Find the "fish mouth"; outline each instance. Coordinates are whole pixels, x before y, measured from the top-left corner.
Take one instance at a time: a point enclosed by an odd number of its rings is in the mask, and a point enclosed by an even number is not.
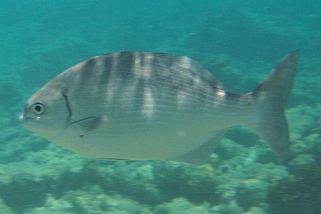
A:
[[[20,120],[23,124],[33,121],[40,120],[41,118],[40,116],[34,117],[26,116],[24,112],[23,112],[19,114],[18,116],[19,122]]]
[[[34,120],[36,118],[26,116],[24,112],[23,112],[19,114],[18,117],[19,121],[20,121],[24,124]]]
[[[49,140],[58,138],[63,131],[64,133],[64,130],[61,130],[57,132],[51,132],[45,129],[44,130],[40,123],[39,125],[38,123],[36,122],[42,118],[39,116],[29,116],[24,112],[23,112],[18,115],[18,118],[21,123],[22,121],[23,126],[28,130],[32,132],[37,133],[38,135],[43,137]]]
[[[28,114],[28,105],[27,103],[24,107],[23,111],[18,115],[18,117],[19,121],[20,121],[24,124],[29,122],[31,121],[38,120],[41,118],[39,117],[32,117],[29,115]]]

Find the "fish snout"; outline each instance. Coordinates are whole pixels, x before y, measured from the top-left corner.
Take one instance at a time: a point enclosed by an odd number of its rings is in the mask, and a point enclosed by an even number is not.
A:
[[[34,119],[38,120],[41,118],[39,117],[32,117],[34,116],[30,115],[29,106],[27,105],[26,104],[23,110],[19,115],[18,117],[19,121],[23,122],[24,123],[32,121],[36,120]]]
[[[28,107],[27,104],[26,104],[23,109],[23,110],[19,115],[18,117],[19,121],[23,122],[28,118],[26,116]]]
[[[19,121],[23,121],[24,119],[24,114],[25,113],[21,112],[18,117]]]

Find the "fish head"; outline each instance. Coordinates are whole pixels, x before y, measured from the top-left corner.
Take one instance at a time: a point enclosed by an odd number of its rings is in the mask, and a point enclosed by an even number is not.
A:
[[[28,130],[32,131],[50,140],[58,135],[65,129],[67,123],[70,116],[70,112],[68,108],[68,101],[64,95],[63,91],[61,87],[57,87],[54,85],[50,84],[45,86],[30,97],[26,103],[23,111],[20,116],[20,119]]]

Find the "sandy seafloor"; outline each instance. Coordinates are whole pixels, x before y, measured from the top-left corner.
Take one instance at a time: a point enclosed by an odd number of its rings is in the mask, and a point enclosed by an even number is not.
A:
[[[251,214],[276,213],[319,214],[321,209],[321,73],[321,5],[319,1],[281,1],[271,0],[260,3],[256,1],[215,1],[205,0],[195,1],[99,0],[41,1],[37,0],[21,1],[0,0],[0,184],[0,214],[18,213],[41,214],[155,213],[160,214],[174,213]],[[232,129],[214,149],[209,162],[199,166],[160,161],[102,161],[87,159],[50,143],[24,129],[18,118],[25,101],[34,91],[61,71],[78,62],[94,55],[123,50],[138,50],[166,52],[189,56],[197,60],[212,72],[224,85],[227,90],[238,93],[249,91],[262,81],[280,58],[290,51],[299,48],[301,55],[298,68],[298,73],[286,113],[288,117],[291,138],[290,161],[282,162],[275,157],[264,142],[244,127]]]

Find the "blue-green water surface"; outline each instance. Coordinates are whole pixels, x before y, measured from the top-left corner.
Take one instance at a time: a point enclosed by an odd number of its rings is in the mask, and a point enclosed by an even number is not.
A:
[[[321,1],[277,0],[258,1],[204,0],[164,0],[160,1],[144,0],[34,0],[22,1],[0,0],[0,197],[0,214],[22,213],[35,214],[95,214],[104,213],[129,214],[134,213],[181,214],[274,214],[283,213],[306,214],[319,214],[321,209],[321,83]],[[92,56],[117,51],[156,51],[190,56],[212,72],[228,91],[242,93],[252,90],[262,81],[278,60],[293,49],[300,49],[298,72],[286,112],[289,123],[291,140],[290,159],[283,162],[273,155],[266,144],[251,132],[243,127],[231,130],[215,148],[208,163],[197,166],[167,161],[102,161],[87,159],[48,142],[44,139],[24,129],[18,118],[26,99],[41,86],[60,72],[80,61]]]

